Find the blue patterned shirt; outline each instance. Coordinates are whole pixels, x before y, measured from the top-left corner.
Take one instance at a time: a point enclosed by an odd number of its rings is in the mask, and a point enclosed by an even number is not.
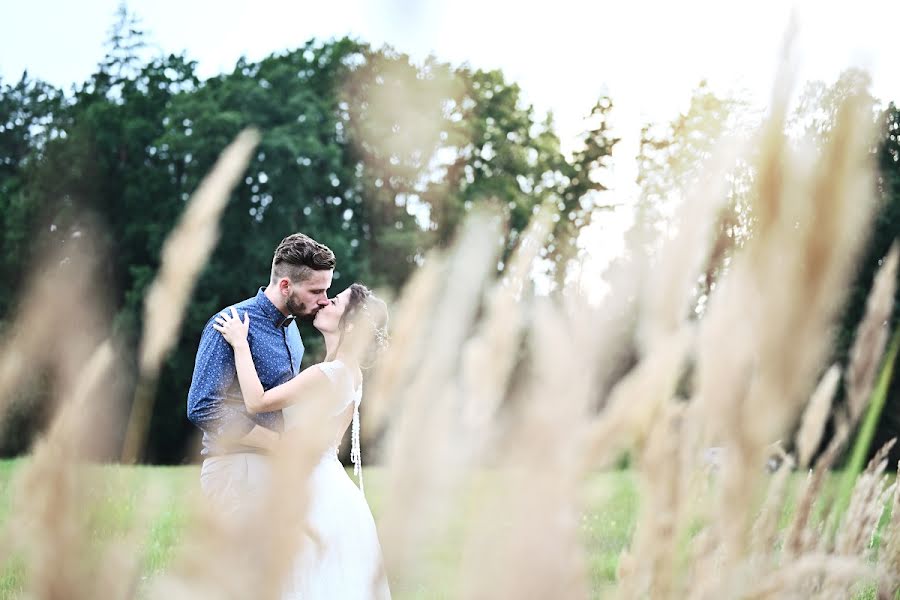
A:
[[[187,418],[203,431],[203,454],[212,456],[236,452],[260,452],[260,449],[241,445],[235,442],[258,425],[277,431],[284,429],[281,410],[253,415],[246,411],[236,374],[233,349],[213,326],[216,314],[205,325],[199,345],[187,405]],[[304,348],[297,325],[276,308],[260,288],[256,296],[234,305],[241,318],[246,311],[251,316],[248,340],[253,360],[263,388],[267,390],[290,380],[299,372]]]

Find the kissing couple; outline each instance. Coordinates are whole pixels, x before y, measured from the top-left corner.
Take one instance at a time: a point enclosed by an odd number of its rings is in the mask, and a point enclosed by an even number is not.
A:
[[[222,310],[209,319],[200,338],[187,404],[188,419],[203,432],[200,482],[204,495],[230,518],[241,519],[270,492],[272,469],[270,458],[284,433],[323,425],[303,422],[303,402],[327,401],[329,434],[334,439],[313,470],[307,483],[310,503],[303,535],[316,542],[303,544],[284,585],[284,599],[381,599],[390,597],[374,520],[363,493],[359,436],[359,407],[363,396],[362,371],[386,344],[388,314],[386,305],[365,286],[356,282],[329,299],[336,259],[332,250],[302,233],[296,233],[284,238],[274,251],[268,285],[259,289],[256,295]],[[304,345],[295,320],[309,321],[324,336],[326,359],[301,371]],[[360,487],[355,486],[338,459],[338,445],[349,427],[351,431],[351,457]]]

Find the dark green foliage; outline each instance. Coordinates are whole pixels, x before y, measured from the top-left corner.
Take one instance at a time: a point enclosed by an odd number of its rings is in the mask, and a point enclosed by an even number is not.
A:
[[[107,56],[93,75],[68,94],[26,76],[13,85],[0,81],[0,267],[5,284],[0,291],[0,322],[10,319],[29,266],[45,247],[64,248],[95,222],[102,238],[96,241],[104,256],[104,295],[111,298],[110,332],[125,340],[125,347],[138,348],[145,294],[158,269],[161,246],[193,192],[225,146],[247,125],[260,129],[263,139],[242,183],[237,186],[221,222],[222,237],[196,286],[177,345],[160,373],[146,459],[174,463],[190,454],[193,428],[185,418],[185,400],[200,330],[215,310],[250,296],[267,283],[272,250],[285,235],[300,230],[329,245],[339,258],[332,293],[357,280],[395,294],[430,247],[450,241],[464,214],[479,203],[496,202],[504,209],[513,242],[540,203],[551,200],[586,223],[591,211],[588,194],[602,188],[586,175],[602,165],[615,143],[603,126],[588,134],[584,150],[569,161],[562,153],[551,122],[536,123],[532,109],[522,103],[518,86],[506,82],[500,72],[456,68],[430,59],[420,66],[391,49],[375,50],[356,40],[313,41],[254,63],[241,59],[232,71],[201,82],[190,59],[175,55],[146,58],[148,44],[134,19],[122,10],[112,31]],[[15,447],[2,447],[4,454],[21,452],[43,420],[29,414],[29,401],[16,404],[18,428]],[[307,364],[321,358],[321,340],[306,327]],[[578,225],[563,219],[555,235],[572,245]],[[574,252],[554,256],[563,268]]]
[[[849,291],[835,351],[839,360],[846,361],[854,338],[856,327],[864,315],[866,302],[878,268],[892,245],[900,235],[900,138],[900,110],[891,102],[881,115],[881,140],[877,148],[878,186],[879,203],[873,222],[871,234],[862,254],[854,282]],[[870,448],[870,454],[874,452],[891,438],[900,436],[900,378],[892,377],[880,421]],[[900,315],[900,285],[898,285],[890,326],[892,331],[896,329]],[[890,455],[890,464],[896,464],[900,459],[900,449],[895,445]]]

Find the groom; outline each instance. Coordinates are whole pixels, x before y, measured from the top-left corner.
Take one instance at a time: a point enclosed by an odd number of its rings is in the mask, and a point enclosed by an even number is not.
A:
[[[190,421],[203,431],[203,462],[200,478],[204,494],[227,511],[236,512],[245,508],[248,501],[259,499],[268,482],[269,466],[266,456],[277,442],[283,424],[281,411],[253,414],[246,412],[237,379],[232,348],[213,326],[214,314],[205,325],[197,353],[187,405],[187,414]],[[274,252],[269,283],[253,297],[233,305],[242,316],[246,311],[250,316],[249,345],[261,383],[266,390],[286,382],[299,373],[304,347],[294,319],[311,320],[320,308],[328,304],[327,292],[332,281],[336,258],[330,249],[301,233],[295,233],[283,239]]]

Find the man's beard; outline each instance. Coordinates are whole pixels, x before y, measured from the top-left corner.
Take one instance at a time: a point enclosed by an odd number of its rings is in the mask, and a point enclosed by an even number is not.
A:
[[[286,307],[291,315],[293,315],[295,319],[306,322],[310,322],[314,319],[317,312],[318,312],[318,308],[312,311],[310,311],[304,303],[295,300],[291,297],[286,298]]]

